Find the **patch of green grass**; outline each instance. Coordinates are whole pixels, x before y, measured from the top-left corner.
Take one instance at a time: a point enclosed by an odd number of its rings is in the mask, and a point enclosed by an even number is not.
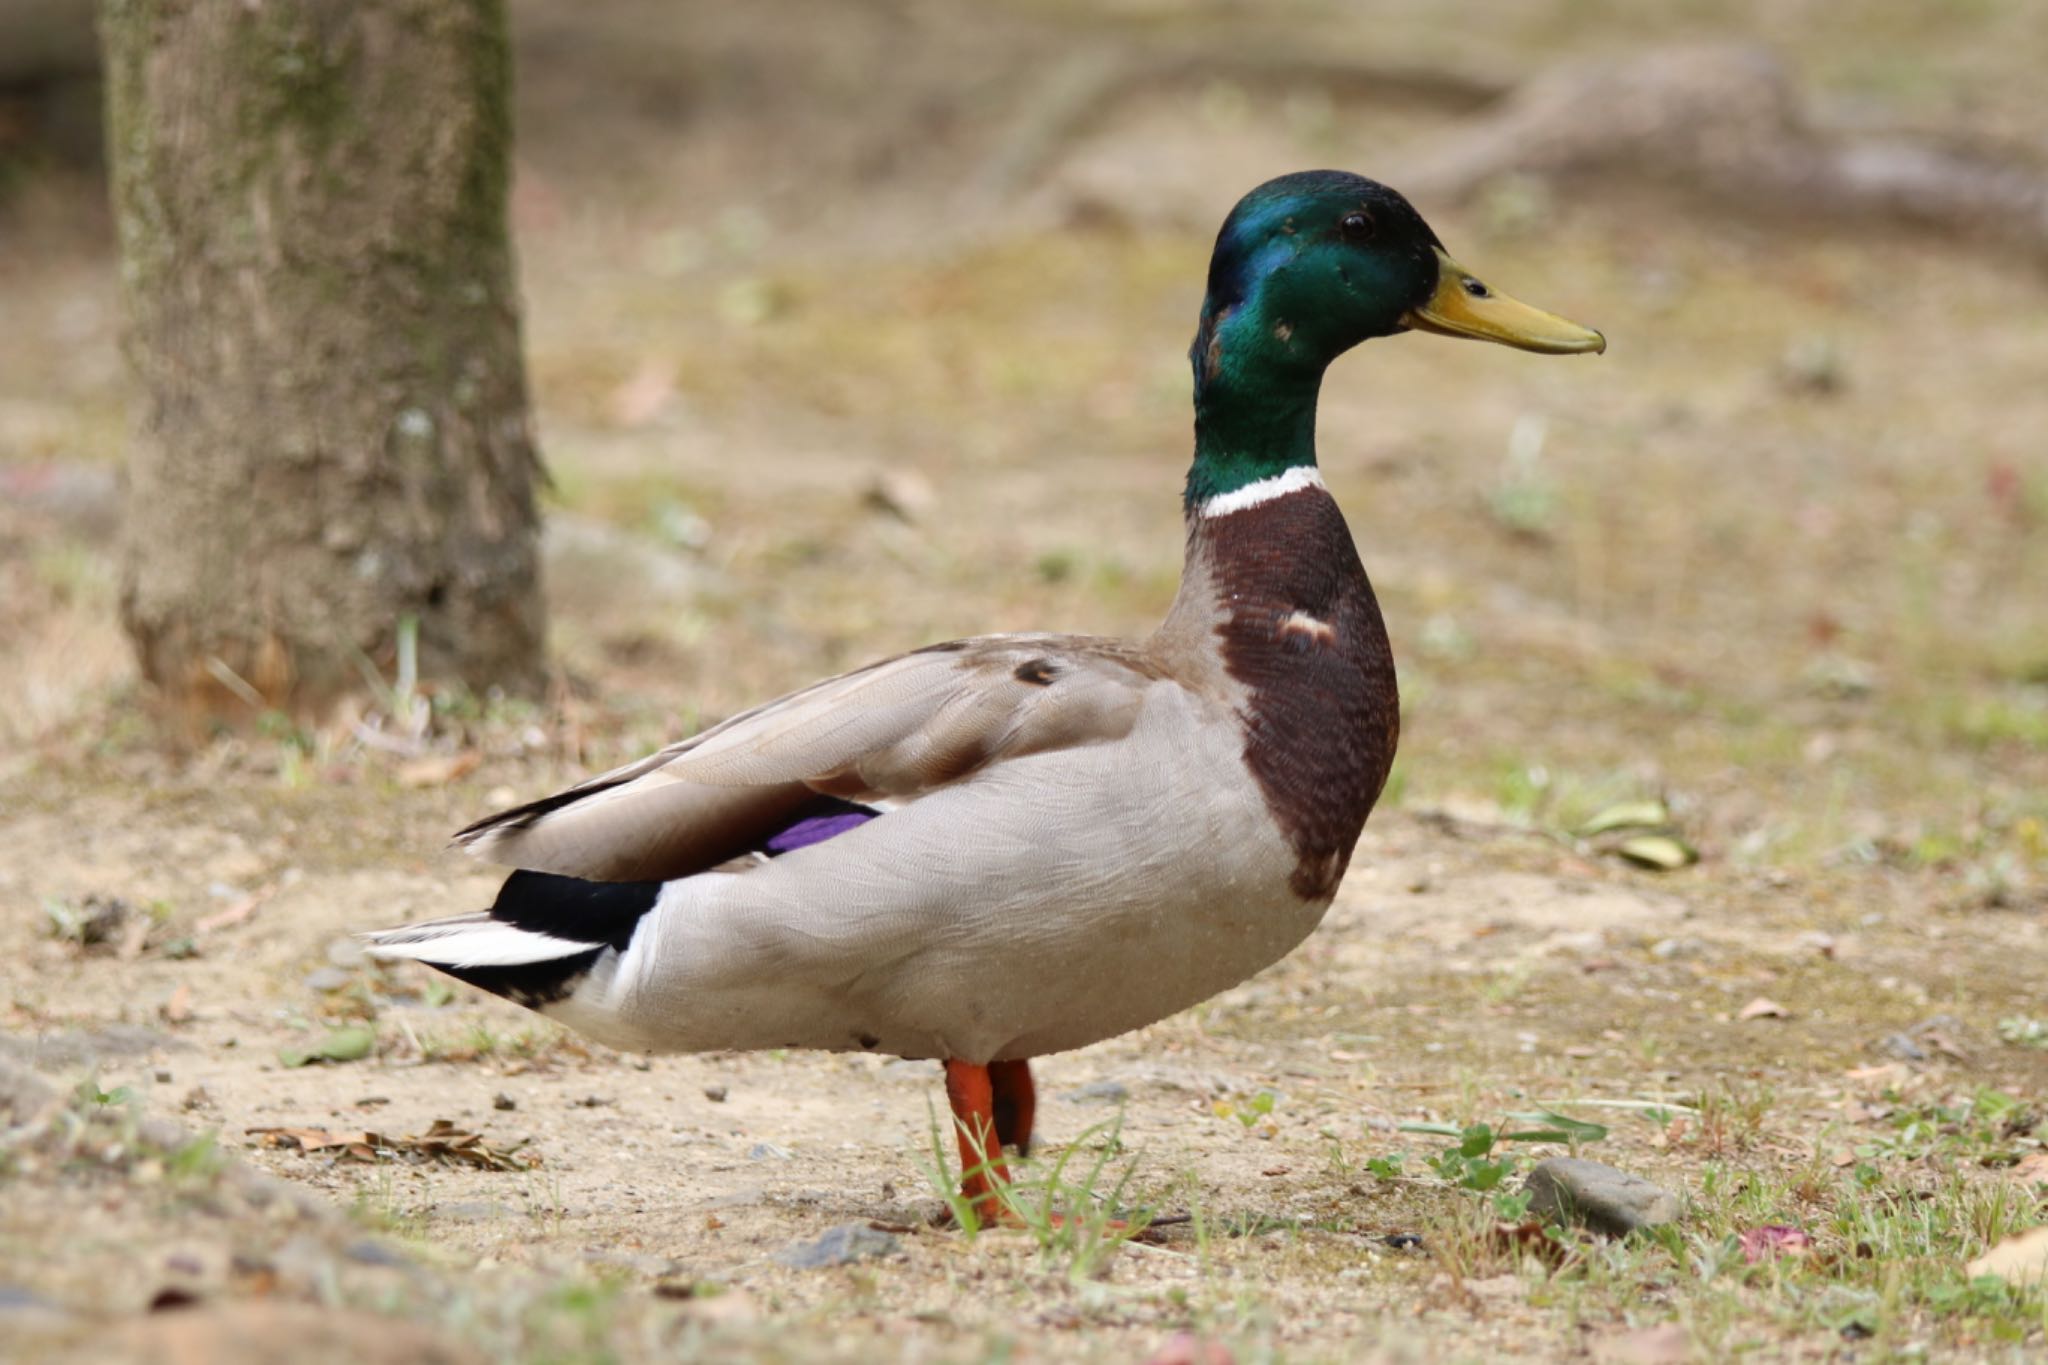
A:
[[[2022,692],[1967,699],[1950,699],[1942,706],[1941,717],[1946,735],[1981,749],[2008,744],[2048,750],[2048,691],[2028,689]]]
[[[624,1306],[624,1283],[614,1278],[594,1276],[552,1286],[526,1304],[519,1317],[523,1339],[518,1357],[542,1365],[603,1365],[620,1359],[616,1331]]]
[[[1040,1156],[1004,1158],[1010,1178],[992,1180],[1002,1220],[1026,1231],[1038,1245],[1042,1262],[1076,1281],[1092,1279],[1104,1271],[1120,1245],[1150,1225],[1151,1209],[1129,1200],[1137,1163],[1124,1153],[1120,1117],[1089,1127],[1049,1159]],[[947,1152],[952,1140],[934,1111],[929,1126],[929,1154],[923,1168],[933,1190],[946,1204],[956,1224],[971,1241],[984,1229],[980,1211],[960,1193],[960,1182],[967,1174],[990,1172],[990,1155],[977,1147],[977,1165],[956,1176]]]
[[[1253,1129],[1268,1121],[1280,1099],[1278,1092],[1263,1088],[1249,1095],[1233,1100],[1220,1099],[1211,1104],[1211,1111],[1217,1118],[1234,1119],[1244,1128]]]
[[[2027,1152],[2041,1149],[2048,1128],[2048,1120],[2026,1100],[1996,1089],[1980,1088],[1971,1094],[1940,1101],[1900,1105],[1890,1116],[1891,1130],[1856,1147],[1857,1155],[1868,1160],[1884,1160],[1972,1162],[1982,1165],[2011,1165]]]
[[[544,1061],[560,1055],[589,1055],[587,1047],[559,1025],[547,1022],[535,1022],[508,1029],[489,1017],[472,1018],[454,1030],[412,1036],[423,1062],[458,1064],[486,1061]]]
[[[425,1238],[430,1223],[426,1215],[420,1208],[406,1206],[400,1197],[396,1180],[390,1170],[378,1170],[373,1182],[359,1186],[347,1210],[351,1218],[366,1229],[412,1239]]]

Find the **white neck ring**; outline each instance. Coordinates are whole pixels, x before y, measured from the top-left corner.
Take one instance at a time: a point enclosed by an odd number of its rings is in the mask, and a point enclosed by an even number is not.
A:
[[[1200,507],[1200,514],[1205,518],[1219,517],[1250,509],[1299,491],[1324,488],[1325,484],[1317,468],[1311,464],[1292,467],[1279,474],[1254,481],[1231,491],[1215,495],[1205,500]]]

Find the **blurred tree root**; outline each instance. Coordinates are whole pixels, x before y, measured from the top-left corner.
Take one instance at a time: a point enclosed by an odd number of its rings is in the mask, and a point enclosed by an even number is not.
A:
[[[1658,181],[1707,196],[1720,210],[1909,224],[1964,236],[1997,238],[2048,256],[2048,173],[2022,150],[1974,145],[1965,135],[1899,131],[1830,129],[1811,111],[1782,63],[1768,51],[1742,44],[1664,48],[1623,58],[1564,64],[1533,79],[1418,156],[1400,182],[1421,196],[1463,198],[1502,174],[1516,172],[1559,177],[1618,175]]]
[[[1170,53],[1115,47],[1094,47],[1055,64],[1021,93],[1018,114],[969,185],[972,196],[989,205],[1028,187],[1052,168],[1072,141],[1134,95],[1193,82],[1233,82],[1257,88],[1307,85],[1338,96],[1434,106],[1459,116],[1456,128],[1397,157],[1387,176],[1417,199],[1464,199],[1504,175],[1522,173],[1557,178],[1619,177],[1649,181],[1703,195],[1719,212],[1913,225],[1959,236],[1996,239],[2048,257],[2048,171],[2027,148],[1991,146],[1964,133],[1847,126],[1816,111],[1774,53],[1748,44],[1694,44],[1563,64],[1519,82],[1495,73],[1352,61],[1325,53],[1253,48]]]

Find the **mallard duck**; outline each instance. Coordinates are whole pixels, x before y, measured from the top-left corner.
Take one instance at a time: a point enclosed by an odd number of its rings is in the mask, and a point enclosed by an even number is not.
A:
[[[1323,919],[1393,761],[1399,728],[1395,669],[1379,609],[1342,514],[1317,470],[1313,431],[1322,376],[1336,356],[1367,340],[1415,329],[1555,354],[1604,351],[1602,334],[1509,299],[1456,262],[1400,193],[1356,174],[1314,170],[1269,180],[1235,205],[1216,241],[1193,348],[1195,453],[1185,487],[1186,546],[1182,583],[1162,625],[1144,641],[1052,634],[997,634],[936,644],[814,684],[577,786],[477,821],[454,837],[464,849],[514,870],[490,910],[369,934],[375,953],[419,960],[621,1049],[671,1052],[804,1047],[940,1060],[965,1170],[963,1196],[994,1217],[1005,1146],[1029,1151],[1035,1103],[1030,1061],[1144,1027],[1239,983],[1294,949]]]

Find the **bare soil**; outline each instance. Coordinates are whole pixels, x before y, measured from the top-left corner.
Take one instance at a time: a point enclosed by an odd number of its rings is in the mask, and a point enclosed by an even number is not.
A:
[[[1141,1360],[1208,1340],[1240,1360],[2025,1358],[2043,1348],[2043,1297],[1971,1284],[1964,1263],[2043,1213],[2048,880],[2048,287],[2034,262],[1975,242],[1747,216],[1618,174],[1585,184],[1508,180],[1461,207],[1421,206],[1455,252],[1515,294],[1606,329],[1609,356],[1567,363],[1413,337],[1369,345],[1330,377],[1322,459],[1381,595],[1404,674],[1404,755],[1330,918],[1307,946],[1256,980],[1150,1030],[1040,1063],[1042,1164],[1109,1144],[1126,1205],[1191,1218],[1112,1252],[941,1226],[937,1068],[873,1058],[767,1054],[639,1059],[584,1045],[502,1002],[360,961],[350,931],[483,904],[494,878],[442,848],[452,828],[836,668],[952,635],[1010,629],[1146,630],[1173,593],[1187,424],[1184,352],[1213,224],[1251,182],[1308,163],[1374,169],[1452,125],[1457,107],[1279,76],[1156,80],[1069,130],[1030,123],[1090,52],[1139,42],[1238,52],[1255,38],[1491,73],[1702,32],[1773,40],[1829,108],[2039,141],[2030,86],[2048,40],[2025,6],[1688,7],[1685,25],[1631,6],[1388,6],[1370,18],[1315,8],[1005,5],[976,20],[944,9],[795,5],[774,16],[625,4],[520,8],[526,69],[518,219],[539,419],[555,482],[548,593],[562,681],[544,707],[450,697],[415,731],[389,699],[310,732],[272,724],[177,753],[150,730],[113,619],[112,497],[123,423],[111,249],[94,185],[57,170],[21,179],[0,208],[0,841],[0,1064],[58,1087],[0,1122],[0,1295],[0,1352],[80,1358]],[[1453,1141],[1401,1125],[1491,1123],[1546,1108],[1610,1128],[1582,1153],[1650,1176],[1687,1202],[1676,1233],[1547,1260],[1496,1240],[1494,1203],[1424,1164]],[[512,1170],[292,1151],[251,1128],[419,1135],[440,1119],[536,1163]],[[1664,873],[1627,864],[1586,823],[1619,801],[1658,799],[1700,862]],[[897,1255],[798,1271],[775,1253],[856,1220],[889,1228]],[[1811,1232],[1812,1257],[1749,1264],[1734,1238],[1776,1224]],[[363,1024],[371,1056],[290,1068],[278,1054]],[[215,1137],[204,1151],[138,1115]]]

